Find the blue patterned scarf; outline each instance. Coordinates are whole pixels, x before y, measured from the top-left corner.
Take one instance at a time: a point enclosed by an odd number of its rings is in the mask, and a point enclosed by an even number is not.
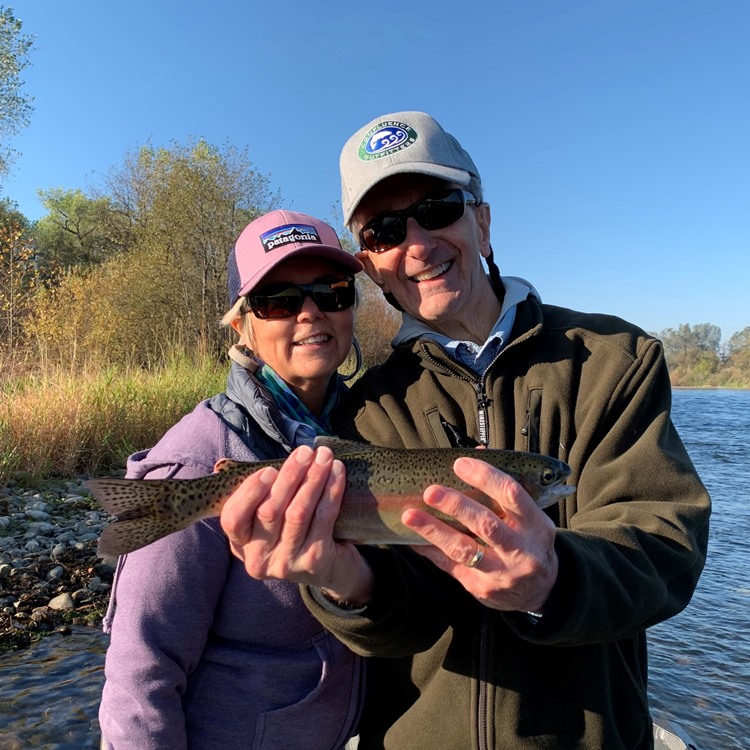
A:
[[[256,372],[256,377],[271,394],[280,410],[287,416],[313,429],[317,435],[331,435],[330,416],[337,399],[336,376],[332,378],[328,393],[321,414],[317,417],[302,403],[285,382],[269,365],[265,364]]]

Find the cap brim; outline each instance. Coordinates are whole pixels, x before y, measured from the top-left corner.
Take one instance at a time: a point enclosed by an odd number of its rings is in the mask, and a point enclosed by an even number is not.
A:
[[[296,257],[303,257],[318,258],[331,261],[337,265],[354,274],[364,270],[363,264],[354,256],[340,248],[327,245],[313,244],[295,248],[274,262],[270,263],[251,277],[240,289],[238,298],[247,294],[254,288],[276,267]]]
[[[471,182],[471,174],[465,170],[432,163],[417,162],[399,163],[383,168],[378,174],[378,179],[363,190],[351,200],[350,208],[344,218],[344,225],[349,226],[353,215],[368,192],[385,179],[400,174],[421,174],[438,178],[465,188]]]

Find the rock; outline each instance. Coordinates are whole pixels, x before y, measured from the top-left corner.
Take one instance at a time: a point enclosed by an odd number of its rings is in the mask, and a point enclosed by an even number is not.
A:
[[[116,560],[102,562],[96,553],[96,541],[110,517],[84,494],[79,483],[63,480],[58,484],[46,483],[44,492],[24,489],[19,486],[0,488],[0,650],[22,648],[48,632],[76,624],[86,624],[99,627],[107,607]]]
[[[62,578],[65,572],[64,567],[58,565],[53,568],[47,572],[47,580],[56,580]]]
[[[75,603],[70,594],[66,592],[55,597],[49,601],[48,606],[50,609],[57,610],[70,610],[75,609]]]
[[[24,514],[29,518],[35,521],[41,521],[48,522],[51,517],[49,513],[43,510],[35,509],[27,509]]]

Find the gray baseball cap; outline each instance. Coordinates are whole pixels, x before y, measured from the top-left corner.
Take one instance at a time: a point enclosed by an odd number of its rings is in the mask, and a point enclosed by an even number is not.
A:
[[[463,187],[467,187],[472,176],[479,179],[479,173],[474,162],[455,137],[445,131],[432,116],[418,111],[404,111],[377,117],[350,137],[341,151],[340,167],[344,224],[348,225],[357,207],[368,191],[385,178],[398,174],[415,173],[436,177]]]

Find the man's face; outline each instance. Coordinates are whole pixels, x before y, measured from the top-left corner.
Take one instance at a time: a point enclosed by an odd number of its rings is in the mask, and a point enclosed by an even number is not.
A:
[[[373,279],[387,293],[391,293],[407,313],[422,320],[435,329],[448,334],[455,327],[471,328],[476,315],[476,308],[486,294],[493,295],[480,259],[489,255],[489,236],[490,214],[488,204],[468,204],[461,218],[444,229],[428,230],[421,227],[413,217],[407,218],[407,235],[402,243],[382,252],[362,251],[358,256]],[[450,185],[431,177],[411,174],[394,176],[381,182],[366,195],[353,216],[352,231],[357,238],[361,228],[382,212],[408,208],[425,197]]]

